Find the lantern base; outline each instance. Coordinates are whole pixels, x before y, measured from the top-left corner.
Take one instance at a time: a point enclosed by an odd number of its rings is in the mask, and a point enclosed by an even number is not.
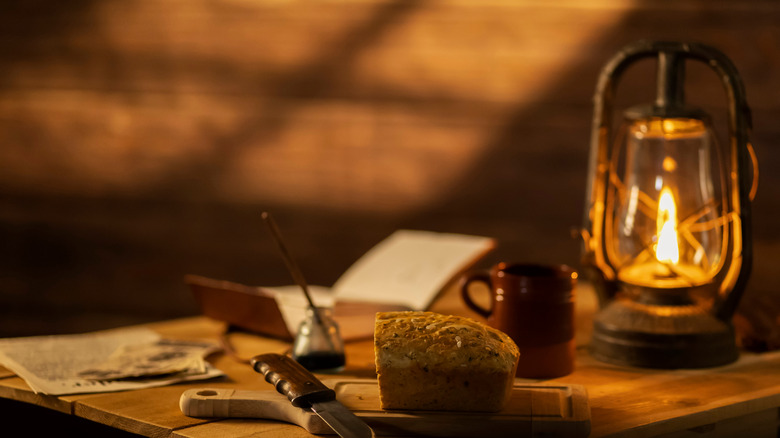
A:
[[[694,305],[660,306],[643,304],[624,299],[611,301],[598,315],[594,322],[594,329],[591,345],[591,353],[597,359],[605,362],[639,367],[671,369],[680,368],[704,368],[727,364],[736,360],[739,356],[732,327],[708,313],[703,309]]]

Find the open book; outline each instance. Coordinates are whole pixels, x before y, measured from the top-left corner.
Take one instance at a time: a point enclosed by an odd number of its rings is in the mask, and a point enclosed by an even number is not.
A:
[[[496,246],[492,238],[423,231],[399,230],[372,248],[349,268],[332,287],[309,286],[315,305],[334,308],[334,316],[345,340],[372,337],[374,317],[377,311],[400,310],[425,310],[448,284]],[[293,339],[307,308],[307,302],[298,286],[270,287],[253,287],[188,275],[185,280],[190,286],[205,315],[257,333],[289,340]]]

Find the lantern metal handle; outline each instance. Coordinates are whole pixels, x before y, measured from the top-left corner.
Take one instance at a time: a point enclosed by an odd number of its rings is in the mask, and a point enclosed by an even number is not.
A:
[[[757,157],[753,146],[750,140],[747,144],[748,151],[750,156],[752,167],[752,171],[753,179],[749,194],[749,198],[751,202],[754,201],[757,194],[758,185],[759,181],[759,169]]]

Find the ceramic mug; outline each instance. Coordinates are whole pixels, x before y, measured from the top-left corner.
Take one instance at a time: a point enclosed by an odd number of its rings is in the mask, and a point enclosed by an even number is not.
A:
[[[499,263],[491,268],[489,272],[478,271],[465,274],[461,280],[462,298],[467,306],[486,318],[489,325],[506,333],[515,341],[521,353],[516,376],[530,378],[550,378],[563,376],[573,372],[575,360],[575,345],[574,304],[577,273],[567,265],[549,265],[514,263]],[[489,308],[482,307],[472,299],[470,285],[475,282],[482,282],[488,286],[491,296]]]

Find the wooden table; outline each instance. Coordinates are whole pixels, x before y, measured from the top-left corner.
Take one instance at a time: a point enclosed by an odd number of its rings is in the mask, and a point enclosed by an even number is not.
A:
[[[599,362],[590,357],[587,347],[595,301],[591,288],[581,287],[578,292],[578,355],[576,372],[552,382],[584,385],[589,391],[593,437],[640,437],[777,436],[780,424],[780,352],[757,354],[744,353],[735,364],[704,370],[652,370],[615,366]],[[274,421],[234,419],[212,420],[185,417],[179,410],[178,399],[186,389],[208,386],[261,390],[267,390],[271,387],[248,366],[227,355],[218,355],[211,360],[214,365],[225,372],[230,378],[135,391],[55,397],[33,393],[23,380],[0,366],[0,397],[28,403],[138,434],[153,437],[195,438],[220,436],[231,437],[265,436],[270,437],[302,437],[311,436],[299,427]],[[148,325],[164,336],[188,339],[216,339],[225,327],[220,323],[201,316]],[[347,367],[343,374],[356,377],[375,377],[372,341],[347,343]],[[231,338],[238,354],[246,358],[264,352],[284,352],[290,344],[247,334],[236,334]],[[475,316],[463,307],[455,290],[448,290],[435,302],[432,311]]]

